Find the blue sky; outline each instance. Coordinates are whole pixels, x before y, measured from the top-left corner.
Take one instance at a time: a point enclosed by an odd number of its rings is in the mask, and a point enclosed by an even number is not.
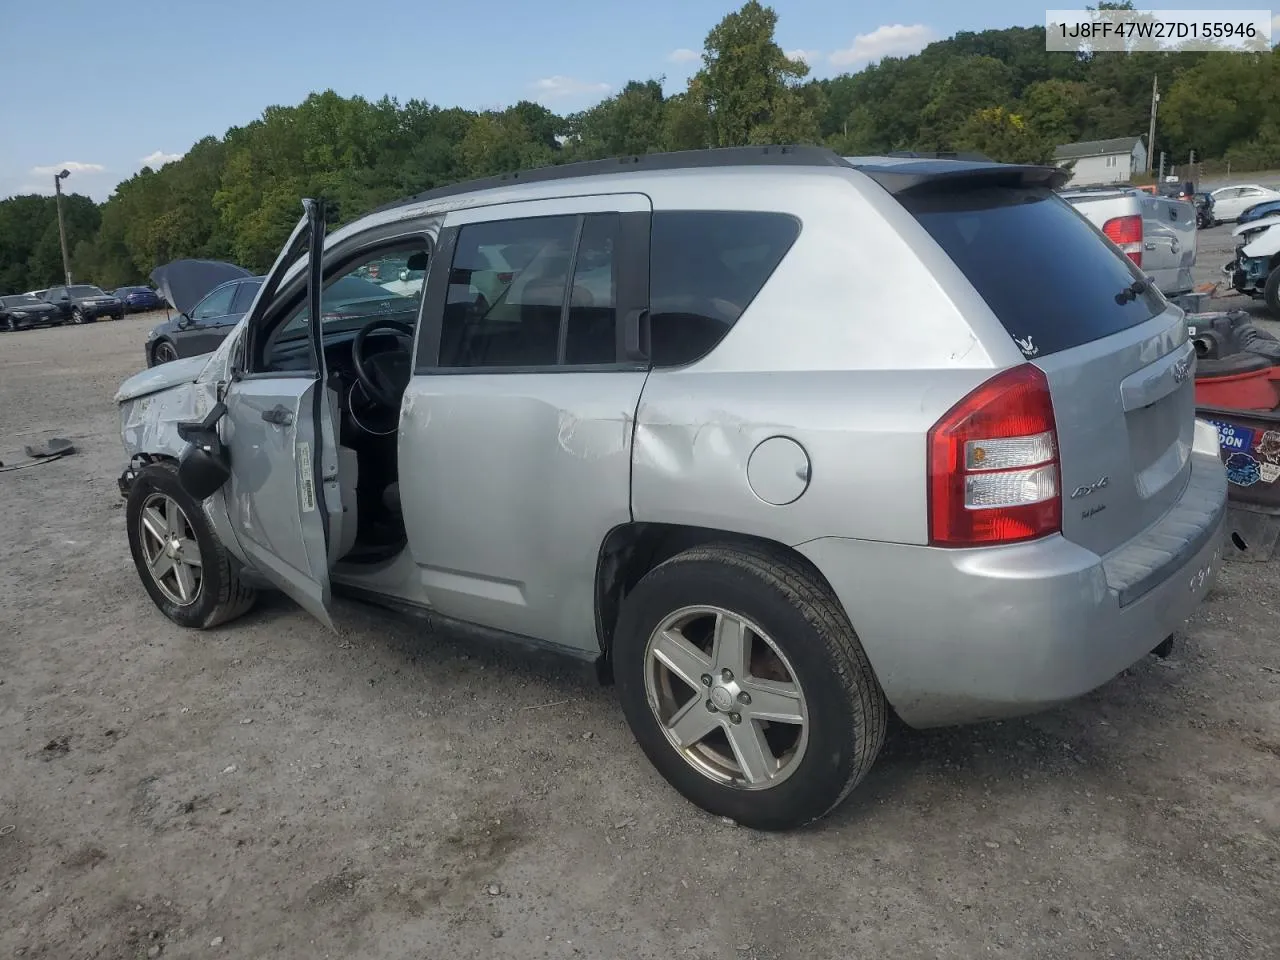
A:
[[[486,0],[481,3],[390,3],[313,0],[4,0],[0,23],[5,39],[5,78],[0,96],[0,197],[23,192],[52,192],[52,173],[66,166],[73,173],[63,188],[104,200],[115,185],[144,165],[179,156],[199,138],[250,122],[271,104],[296,104],[311,92],[331,88],[344,95],[392,96],[477,109],[504,106],[526,97],[562,113],[577,110],[607,96],[627,82],[666,75],[668,91],[679,90],[699,65],[698,56],[708,30],[736,5],[733,0],[645,0],[641,2]],[[886,6],[817,0],[775,0],[778,42],[789,52],[802,51],[818,77],[857,69],[885,54],[907,54],[956,31],[1043,23],[1044,7],[1002,0],[903,2]]]

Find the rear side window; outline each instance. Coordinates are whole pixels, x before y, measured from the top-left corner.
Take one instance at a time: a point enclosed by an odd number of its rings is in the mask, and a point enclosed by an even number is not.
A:
[[[233,314],[242,314],[247,312],[261,285],[262,280],[251,280],[239,284],[229,312]]]
[[[652,217],[650,279],[650,351],[654,366],[679,366],[700,360],[720,342],[762,288],[799,235],[800,223],[792,216],[779,213],[724,211],[656,211]]]
[[[899,198],[957,265],[1026,355],[1043,356],[1099,339],[1145,322],[1165,309],[1164,299],[1152,288],[1134,297],[1123,293],[1144,275],[1100,237],[1097,231],[1065,202],[1046,189],[981,188],[959,192],[924,192]]]

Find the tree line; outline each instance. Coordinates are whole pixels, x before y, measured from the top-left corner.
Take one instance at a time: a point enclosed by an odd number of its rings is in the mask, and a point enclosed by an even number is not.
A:
[[[1239,171],[1280,167],[1280,54],[1113,53],[1088,56],[1046,51],[1043,26],[957,33],[908,57],[888,57],[855,73],[812,81],[805,61],[787,57],[774,39],[777,17],[773,9],[751,0],[713,27],[705,40],[701,66],[681,93],[665,95],[661,78],[629,82],[615,95],[583,111],[562,116],[526,100],[504,110],[477,112],[414,100],[344,98],[331,91],[313,94],[297,106],[272,106],[251,123],[199,141],[180,160],[135,174],[101,206],[75,193],[63,199],[74,277],[109,287],[144,279],[154,266],[181,257],[223,258],[257,271],[268,267],[299,213],[299,198],[324,195],[338,223],[348,221],[381,204],[452,182],[542,165],[656,151],[771,143],[821,143],[847,155],[903,150],[972,150],[1009,162],[1048,162],[1060,143],[1146,134],[1153,76],[1162,89],[1156,147],[1181,164],[1193,149],[1201,159],[1222,158]],[[62,276],[54,198],[27,194],[0,201],[0,293],[50,286]]]

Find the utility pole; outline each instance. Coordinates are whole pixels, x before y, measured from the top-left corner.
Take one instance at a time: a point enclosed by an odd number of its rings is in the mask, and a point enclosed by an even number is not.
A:
[[[1147,148],[1147,161],[1146,172],[1151,173],[1153,159],[1157,109],[1159,100],[1158,83],[1158,76],[1153,75],[1152,99],[1151,104],[1149,130]]]
[[[60,241],[65,283],[68,287],[72,285],[72,276],[70,271],[63,214],[61,181],[70,175],[70,171],[65,169],[54,176],[55,184],[56,202]]]

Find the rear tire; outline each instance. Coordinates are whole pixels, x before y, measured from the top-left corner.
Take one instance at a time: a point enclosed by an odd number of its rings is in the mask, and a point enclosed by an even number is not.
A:
[[[127,500],[126,519],[131,553],[140,579],[156,606],[172,621],[184,627],[207,629],[229,621],[249,611],[256,599],[256,591],[240,582],[240,563],[226,551],[211,527],[201,507],[179,484],[176,464],[166,461],[150,464],[136,475]],[[180,559],[198,557],[198,573],[193,575],[188,567],[185,592],[181,580],[172,573]],[[181,545],[176,560],[158,546],[171,537]]]
[[[1276,265],[1270,272],[1265,283],[1263,294],[1264,301],[1268,309],[1276,318],[1280,320],[1280,265]]]
[[[623,708],[638,743],[665,779],[690,801],[709,812],[762,831],[788,829],[816,820],[838,806],[869,770],[884,743],[888,704],[847,616],[815,570],[781,551],[742,545],[712,544],[683,552],[652,569],[623,601],[614,641],[613,664]],[[705,631],[736,621],[746,624],[747,653],[737,685],[716,651],[718,644]],[[682,667],[686,676],[708,671],[690,682],[673,672],[668,644],[674,632],[698,654]],[[744,762],[753,742],[762,746],[758,764],[768,775],[752,779]],[[794,701],[797,723],[751,716],[755,711],[790,713]],[[785,691],[798,700],[779,700],[770,690]],[[693,694],[690,701],[674,691],[676,687]],[[688,719],[688,737],[676,731]],[[710,725],[712,730],[699,738],[695,731]]]

